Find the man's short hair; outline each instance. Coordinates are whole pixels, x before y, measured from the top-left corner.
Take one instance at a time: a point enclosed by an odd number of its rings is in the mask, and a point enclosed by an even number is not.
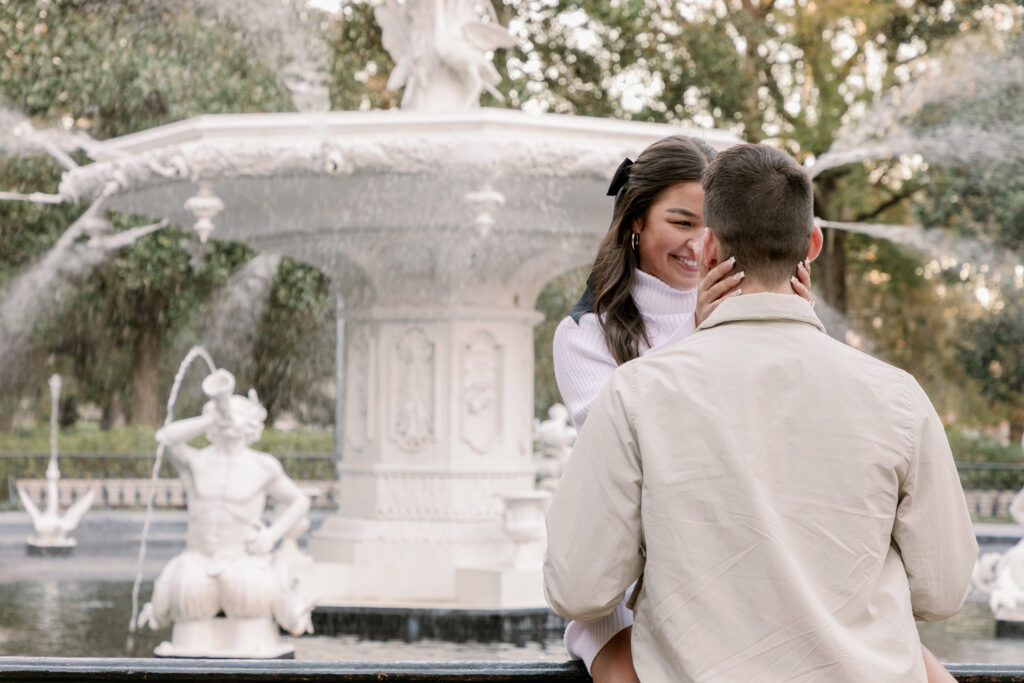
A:
[[[741,144],[723,151],[709,165],[702,176],[704,222],[718,238],[724,251],[722,258],[735,257],[739,269],[766,285],[776,285],[794,275],[797,264],[806,257],[813,228],[813,190],[809,173],[787,153],[762,144]]]

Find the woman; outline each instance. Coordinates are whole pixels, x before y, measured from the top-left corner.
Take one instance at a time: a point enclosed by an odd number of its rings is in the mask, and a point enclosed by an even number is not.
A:
[[[557,328],[554,339],[554,369],[559,390],[577,428],[581,428],[595,398],[618,365],[687,338],[723,299],[740,294],[744,272],[732,273],[732,260],[720,264],[705,275],[699,247],[703,231],[701,175],[716,152],[706,144],[690,137],[672,136],[653,143],[633,162],[626,159],[616,172],[608,192],[616,197],[611,225],[598,250],[595,263],[583,296]],[[627,605],[632,588],[611,614],[593,623],[570,622],[565,635],[567,650],[583,660],[596,682],[637,681],[630,650],[632,611]],[[809,264],[800,262],[792,279],[794,291],[811,302]],[[954,681],[927,649],[923,651],[929,681]]]

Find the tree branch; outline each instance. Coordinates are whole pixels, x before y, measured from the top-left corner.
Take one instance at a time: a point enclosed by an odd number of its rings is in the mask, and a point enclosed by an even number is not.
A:
[[[853,222],[862,222],[876,217],[888,209],[898,204],[912,195],[920,188],[916,186],[912,186],[902,192],[891,195],[889,199],[883,202],[872,210],[858,215],[854,217]]]

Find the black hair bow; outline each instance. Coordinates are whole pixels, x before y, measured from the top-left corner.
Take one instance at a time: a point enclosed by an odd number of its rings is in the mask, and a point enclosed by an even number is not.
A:
[[[627,184],[629,176],[629,170],[634,162],[627,157],[619,165],[614,174],[606,195],[615,197],[615,204],[617,205],[621,198]]]

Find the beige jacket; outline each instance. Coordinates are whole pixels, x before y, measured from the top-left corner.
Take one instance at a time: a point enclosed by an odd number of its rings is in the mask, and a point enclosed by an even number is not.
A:
[[[563,617],[590,621],[611,611],[631,582],[644,575],[635,600],[633,662],[642,681],[797,681],[926,681],[915,622],[952,616],[963,603],[978,547],[943,427],[926,395],[910,375],[829,338],[807,302],[791,294],[750,294],[725,300],[687,341],[621,366],[597,399],[579,437],[548,514],[548,548],[544,569],[546,595],[552,608]]]

